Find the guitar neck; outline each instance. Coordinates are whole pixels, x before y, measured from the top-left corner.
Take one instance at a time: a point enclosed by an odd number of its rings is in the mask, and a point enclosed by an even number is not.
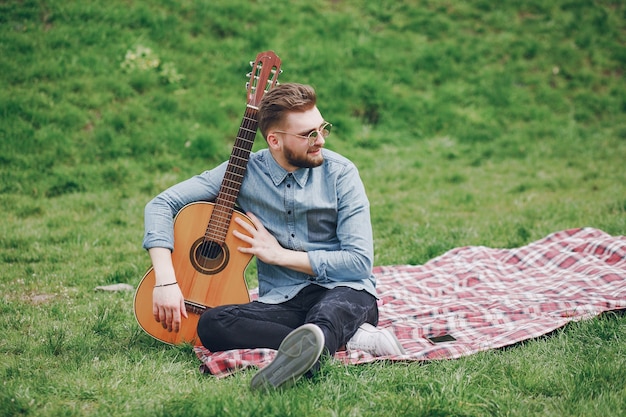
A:
[[[247,167],[247,165],[255,138],[258,125],[257,116],[258,111],[255,107],[248,105],[239,129],[238,133],[215,204],[214,210],[208,226],[205,235],[209,240],[220,243],[224,243],[234,208]]]
[[[205,233],[205,241],[216,243],[220,246],[224,244],[236,201],[241,187],[258,126],[257,116],[258,108],[264,93],[276,85],[278,75],[280,71],[280,60],[273,51],[267,51],[258,54],[255,61],[251,63],[252,69],[247,87],[248,97],[246,109],[238,133],[216,201],[214,210]]]

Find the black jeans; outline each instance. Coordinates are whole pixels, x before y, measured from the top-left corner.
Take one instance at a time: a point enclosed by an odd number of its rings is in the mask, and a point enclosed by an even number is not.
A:
[[[280,304],[268,304],[255,301],[245,304],[220,306],[205,311],[198,321],[198,335],[204,347],[213,352],[233,349],[262,348],[277,349],[284,338],[294,329],[306,323],[313,323],[320,327],[325,337],[325,349],[328,354],[332,355],[354,335],[361,324],[367,322],[376,326],[378,319],[378,311],[376,298],[367,292],[340,286],[330,290],[316,285],[309,285],[303,289],[292,299]]]

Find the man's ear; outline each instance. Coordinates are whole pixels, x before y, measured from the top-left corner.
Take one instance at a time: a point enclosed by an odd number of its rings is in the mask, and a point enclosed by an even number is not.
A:
[[[275,150],[279,149],[281,145],[279,140],[277,136],[272,132],[267,135],[266,140],[270,148]]]

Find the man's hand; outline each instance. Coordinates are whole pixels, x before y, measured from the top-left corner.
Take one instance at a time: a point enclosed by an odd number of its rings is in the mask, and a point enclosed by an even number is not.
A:
[[[247,234],[234,230],[233,235],[249,245],[249,247],[237,247],[240,252],[254,255],[260,260],[268,264],[279,265],[300,272],[310,275],[315,275],[312,269],[307,252],[296,251],[283,248],[273,235],[268,231],[254,214],[248,212],[247,215],[253,223],[254,227],[240,218],[235,218],[236,223],[245,230]]]
[[[183,295],[178,285],[170,285],[162,286],[165,284],[172,284],[176,282],[176,278],[172,262],[170,249],[157,247],[149,249],[149,252],[155,273],[155,287],[153,291],[153,315],[156,321],[162,324],[163,328],[172,331],[178,332],[180,329],[182,317],[188,318],[185,306]]]
[[[186,318],[188,317],[186,310],[182,293],[178,285],[173,285],[162,287],[155,287],[153,291],[153,314],[156,321],[161,323],[165,330],[177,332],[180,330],[181,322],[181,315]]]
[[[257,217],[251,213],[246,213],[255,227],[253,227],[248,223],[239,218],[235,218],[236,223],[244,229],[248,234],[243,234],[236,230],[233,231],[234,236],[250,245],[250,247],[239,247],[238,250],[243,253],[252,254],[262,261],[268,264],[279,264],[280,254],[284,249],[280,245],[273,235],[268,232]]]

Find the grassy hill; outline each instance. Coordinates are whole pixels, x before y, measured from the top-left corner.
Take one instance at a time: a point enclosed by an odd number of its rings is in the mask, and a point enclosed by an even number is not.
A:
[[[321,0],[284,2],[229,0],[93,1],[0,1],[0,205],[4,213],[0,228],[1,349],[0,415],[378,415],[393,409],[393,415],[617,415],[626,408],[623,386],[612,373],[594,372],[598,357],[612,358],[617,374],[624,374],[624,317],[615,317],[569,327],[560,337],[461,360],[424,366],[375,366],[327,370],[328,377],[281,395],[257,398],[245,391],[249,373],[218,382],[199,375],[189,347],[173,348],[156,344],[138,330],[131,312],[132,294],[93,293],[96,285],[138,282],[149,261],[141,245],[143,205],[159,191],[227,158],[244,110],[246,73],[257,52],[272,49],[282,58],[281,82],[306,82],[318,89],[320,111],[335,126],[326,146],[350,157],[361,171],[371,201],[377,264],[419,264],[463,244],[514,248],[564,228],[591,226],[615,235],[626,235],[626,47],[626,6],[621,1],[393,1]],[[574,360],[590,373],[583,387],[566,378],[550,387],[539,381],[555,381],[554,370]],[[555,366],[521,378],[520,372],[548,355]],[[461,390],[456,379],[462,374],[484,382]],[[398,378],[417,382],[412,392]],[[494,368],[504,381],[487,378]]]

